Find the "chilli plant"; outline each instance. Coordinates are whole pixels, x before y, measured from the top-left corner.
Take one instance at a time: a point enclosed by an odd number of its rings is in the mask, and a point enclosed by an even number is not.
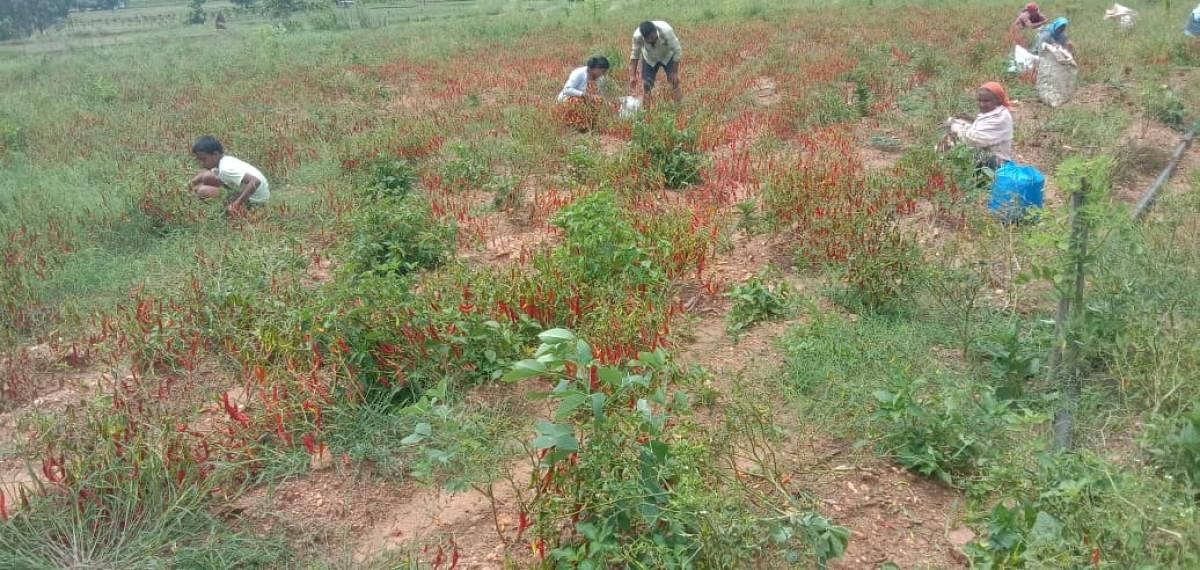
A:
[[[704,155],[699,152],[697,145],[697,134],[693,128],[687,127],[681,129],[677,127],[676,118],[673,114],[664,113],[656,116],[651,119],[634,125],[632,143],[633,150],[647,159],[653,170],[662,175],[665,186],[671,189],[677,189],[701,183]]]
[[[623,366],[606,366],[594,359],[591,346],[566,329],[551,329],[539,334],[541,343],[532,358],[515,363],[504,377],[508,382],[542,376],[556,383],[547,397],[558,402],[552,421],[538,421],[533,443],[535,468],[531,481],[533,492],[522,504],[518,531],[542,557],[562,566],[585,568],[640,567],[747,567],[768,547],[787,547],[796,536],[806,541],[819,564],[842,553],[848,533],[813,512],[781,510],[769,517],[749,513],[736,495],[721,487],[722,477],[706,448],[687,439],[688,396],[673,385],[683,375],[662,349],[643,353]]]

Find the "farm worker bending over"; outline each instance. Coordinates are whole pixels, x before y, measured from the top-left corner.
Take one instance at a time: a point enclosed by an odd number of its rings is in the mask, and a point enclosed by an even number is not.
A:
[[[192,152],[197,163],[204,169],[189,181],[188,187],[198,197],[205,200],[214,198],[222,194],[222,187],[232,190],[232,196],[226,205],[227,214],[240,215],[247,206],[263,206],[269,199],[269,182],[257,168],[239,159],[224,154],[223,146],[216,138],[209,136],[201,136],[193,145]]]
[[[948,119],[950,134],[954,141],[977,148],[976,159],[977,164],[994,170],[1007,161],[1012,160],[1013,119],[1009,110],[1011,106],[1004,89],[999,83],[989,82],[982,85],[977,91],[976,98],[980,114],[971,121],[958,118]]]
[[[1043,27],[1039,33],[1033,49],[1033,53],[1039,53],[1043,45],[1048,43],[1057,45],[1066,49],[1073,54],[1074,52],[1074,45],[1068,38],[1066,34],[1066,29],[1068,25],[1068,19],[1064,17],[1059,17]]]
[[[1029,3],[1024,7],[1010,27],[1010,34],[1014,43],[1026,47],[1026,41],[1024,30],[1030,30],[1039,28],[1048,21],[1040,12],[1037,3]]]
[[[632,90],[636,90],[640,81],[645,97],[648,99],[655,84],[658,69],[663,69],[672,89],[673,101],[681,102],[682,96],[678,73],[679,61],[682,55],[682,47],[672,27],[664,21],[643,21],[633,33],[630,61],[631,73],[630,86]]]
[[[586,66],[576,68],[571,72],[567,81],[556,99],[561,103],[588,97],[588,87],[594,85],[609,71],[610,62],[604,56],[596,56],[587,60]]]

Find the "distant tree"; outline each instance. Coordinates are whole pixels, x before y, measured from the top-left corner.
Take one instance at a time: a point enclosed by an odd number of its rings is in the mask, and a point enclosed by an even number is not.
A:
[[[231,0],[232,3],[239,8],[246,9],[251,7],[255,4],[256,0]]]
[[[40,33],[67,17],[69,11],[74,0],[0,0],[0,40],[27,37],[36,31]]]
[[[265,11],[270,16],[279,18],[284,17],[307,8],[306,3],[302,0],[263,0],[262,4]]]
[[[189,24],[193,24],[197,25],[202,24],[206,21],[206,15],[203,8],[206,0],[190,0],[189,5],[191,11],[185,21]]]

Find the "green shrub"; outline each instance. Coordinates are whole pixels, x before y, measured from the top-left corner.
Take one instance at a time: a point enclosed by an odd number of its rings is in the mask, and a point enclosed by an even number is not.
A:
[[[448,148],[451,155],[442,165],[440,171],[443,181],[450,188],[460,191],[481,188],[489,179],[488,165],[483,162],[472,148],[462,144],[453,144]]]
[[[890,223],[882,228],[876,228],[873,224],[860,230],[858,241],[847,257],[843,265],[837,266],[849,288],[841,300],[846,307],[856,310],[883,312],[900,310],[911,296],[917,283],[921,258],[920,252],[914,241],[904,238],[896,226]]]
[[[814,89],[805,98],[798,100],[796,116],[800,117],[799,130],[808,129],[852,121],[860,117],[857,98],[854,105],[849,103],[845,94],[840,86],[832,84],[826,84]],[[868,90],[861,93],[864,97],[863,102],[868,104],[870,94]],[[856,90],[856,95],[861,94]]]
[[[1187,114],[1183,102],[1173,90],[1164,85],[1150,88],[1143,92],[1142,99],[1143,110],[1148,115],[1166,125],[1178,130],[1183,129]]]
[[[802,546],[818,566],[843,554],[849,532],[802,505],[781,505],[764,517],[751,509],[741,488],[729,483],[708,448],[689,439],[689,399],[675,384],[688,376],[661,350],[640,353],[628,366],[604,366],[593,360],[591,346],[565,329],[551,329],[539,334],[541,344],[532,358],[515,363],[504,377],[508,382],[543,376],[557,385],[549,396],[557,405],[552,421],[538,421],[532,446],[541,453],[534,464],[535,476],[544,483],[522,508],[521,519],[526,520],[532,543],[543,545],[548,558],[562,567],[597,568],[738,568],[755,566],[770,549],[784,550],[784,556],[798,558]]]
[[[1195,487],[1200,486],[1200,402],[1196,402],[1191,411],[1173,419],[1154,425],[1148,435],[1150,452],[1156,467],[1169,476],[1183,481]]]
[[[16,118],[0,110],[0,158],[9,153],[21,150],[25,147],[25,128],[18,122]]]
[[[949,485],[957,483],[957,479],[974,473],[1007,414],[1008,404],[996,399],[991,392],[985,391],[977,396],[968,393],[959,398],[921,394],[926,382],[898,375],[893,378],[892,389],[873,392],[878,407],[874,417],[884,431],[879,452],[893,458],[904,467],[919,474],[939,480]]]
[[[696,184],[701,181],[705,158],[697,149],[697,134],[692,127],[677,128],[675,114],[661,113],[634,125],[632,139],[632,147],[635,154],[645,157],[654,171],[662,175],[665,186],[671,189],[677,189]]]
[[[455,230],[453,225],[434,218],[427,202],[415,196],[383,200],[371,204],[352,218],[354,230],[350,241],[349,266],[355,274],[388,275],[403,275],[416,271],[441,266],[451,256],[455,239]]]
[[[390,159],[376,162],[372,168],[372,175],[373,183],[369,188],[368,194],[372,199],[393,198],[400,198],[408,194],[412,189],[417,178],[416,170],[407,161],[399,159]]]
[[[765,272],[755,276],[743,283],[735,284],[725,293],[725,297],[732,300],[733,304],[726,318],[726,331],[733,338],[738,339],[754,324],[778,319],[788,315],[791,291],[785,280],[772,285],[765,283],[767,275]]]
[[[647,254],[638,244],[639,236],[622,211],[611,192],[601,191],[583,197],[558,212],[551,221],[566,232],[564,243],[553,253],[556,264],[586,283],[599,284],[624,278],[634,285],[654,281],[661,277],[660,272],[654,269]]]

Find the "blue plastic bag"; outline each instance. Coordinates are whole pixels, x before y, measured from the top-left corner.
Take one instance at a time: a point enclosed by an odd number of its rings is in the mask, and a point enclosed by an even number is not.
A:
[[[987,208],[995,215],[1006,221],[1017,221],[1024,218],[1028,208],[1041,208],[1043,204],[1044,175],[1032,166],[1019,164],[1009,161],[996,170]]]

